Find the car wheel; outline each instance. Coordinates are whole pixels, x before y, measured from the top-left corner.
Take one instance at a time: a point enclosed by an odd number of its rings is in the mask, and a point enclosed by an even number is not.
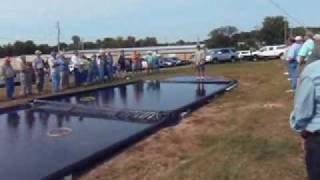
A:
[[[280,59],[284,60],[285,58],[283,53],[282,53],[277,57]]]

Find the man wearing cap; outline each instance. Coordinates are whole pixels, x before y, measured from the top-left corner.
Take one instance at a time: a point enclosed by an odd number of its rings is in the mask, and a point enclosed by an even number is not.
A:
[[[308,64],[310,64],[314,62],[315,61],[320,60],[320,34],[316,34],[316,36],[315,34],[313,38],[314,40],[314,49],[312,51],[311,55],[309,57]]]
[[[56,93],[60,91],[61,71],[63,67],[63,63],[62,59],[58,58],[57,54],[56,52],[52,52],[49,61],[50,73],[51,73],[52,91],[54,93]]]
[[[305,152],[305,159],[308,175],[310,180],[320,180],[320,92],[320,70],[320,35],[314,35],[315,44],[312,53],[309,57],[308,63],[305,67],[301,75],[300,80],[300,84],[297,88],[295,99],[294,110],[291,115],[290,120],[290,125],[293,130],[301,135],[304,140]]]
[[[198,45],[197,48],[196,53],[195,51],[194,62],[196,67],[198,79],[204,79],[205,77],[205,54],[204,50],[201,49],[200,45]]]
[[[302,72],[306,64],[307,65],[309,63],[308,61],[314,47],[313,34],[312,32],[306,32],[305,37],[305,41],[301,48],[300,49],[298,54],[299,58],[298,56],[299,68],[298,66],[299,75]]]
[[[39,94],[43,94],[43,91],[45,79],[45,66],[44,61],[41,57],[42,52],[38,50],[36,51],[35,52],[36,58],[34,60],[32,64],[34,70],[36,75],[37,89]]]
[[[32,67],[31,67],[27,64],[26,57],[27,56],[20,56],[19,68],[18,68],[20,84],[21,92],[20,90],[20,95],[22,96],[26,96],[32,94]]]
[[[300,49],[302,45],[302,42],[303,40],[301,36],[297,36],[294,40],[292,38],[291,42],[292,44],[288,49],[287,56],[288,68],[289,74],[291,81],[291,90],[287,91],[289,92],[291,92],[295,91],[297,84],[297,74],[298,58],[298,54]]]
[[[61,76],[61,86],[60,84],[61,90],[63,90],[69,88],[69,76],[70,72],[69,67],[69,60],[67,60],[62,52],[60,52],[59,57],[60,62],[62,62],[63,63],[61,69],[60,78]]]
[[[8,100],[12,100],[13,98],[15,87],[14,81],[16,73],[11,64],[11,61],[9,57],[8,56],[5,60],[5,64],[3,65],[1,70],[3,79],[4,79],[6,87],[6,91],[7,97]]]

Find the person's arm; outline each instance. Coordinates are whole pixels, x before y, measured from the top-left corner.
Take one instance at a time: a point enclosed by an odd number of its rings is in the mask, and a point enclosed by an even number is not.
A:
[[[287,56],[286,54],[287,58],[287,61],[290,62],[293,60],[294,60],[294,55],[295,57],[294,51],[292,47],[289,47],[288,51],[287,52]]]
[[[307,57],[308,53],[308,49],[306,44],[303,44],[298,53],[298,56],[299,64],[304,64],[305,62],[305,58]]]
[[[311,79],[309,78],[303,78],[300,85],[297,90],[295,98],[294,110],[291,115],[290,120],[290,124],[292,129],[297,132],[300,133],[304,131],[314,116],[315,108],[315,88],[313,83]]]

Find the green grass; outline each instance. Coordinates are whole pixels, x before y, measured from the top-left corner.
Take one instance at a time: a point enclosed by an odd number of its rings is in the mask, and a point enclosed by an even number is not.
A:
[[[269,61],[269,62],[211,65],[207,66],[207,75],[222,75],[229,78],[239,80],[239,86],[231,92],[226,94],[217,100],[200,110],[195,112],[188,118],[175,127],[159,133],[150,138],[148,142],[141,144],[122,154],[121,158],[116,158],[111,162],[102,165],[95,170],[92,176],[87,176],[83,179],[94,179],[98,177],[102,179],[135,179],[212,180],[301,180],[306,178],[299,140],[295,134],[290,130],[288,120],[292,105],[293,95],[284,93],[290,87],[287,77],[283,75],[285,68],[281,61]],[[155,79],[164,78],[177,75],[189,75],[194,73],[192,68],[171,69],[165,73],[157,74],[142,78]],[[185,131],[182,127],[188,125],[191,131]],[[157,149],[151,148],[156,144]],[[191,144],[195,148],[190,148]]]

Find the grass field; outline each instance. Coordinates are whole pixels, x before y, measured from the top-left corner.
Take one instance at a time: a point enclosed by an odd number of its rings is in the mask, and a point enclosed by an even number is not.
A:
[[[169,179],[194,180],[280,180],[300,180],[305,179],[305,173],[299,139],[288,127],[288,118],[292,106],[293,94],[284,93],[290,87],[287,77],[283,75],[284,65],[279,61],[269,61],[269,62],[211,65],[207,66],[208,75],[222,75],[228,78],[239,80],[239,86],[231,92],[224,95],[193,113],[176,126],[164,129],[132,147],[111,160],[104,162],[84,175],[79,179],[90,180],[100,179],[113,180],[118,179],[139,180],[143,179],[152,180],[165,180]],[[138,77],[158,79],[170,76],[186,74],[193,74],[192,68],[168,69],[165,73]]]
[[[156,179],[165,180],[170,179],[221,180],[303,180],[306,175],[303,163],[303,155],[300,145],[300,139],[289,129],[288,120],[292,105],[293,94],[284,93],[290,87],[287,77],[283,75],[285,67],[279,60],[270,62],[229,64],[208,66],[208,75],[223,75],[241,81],[238,88],[195,112],[189,117],[183,120],[179,125],[162,130],[109,161],[102,164],[84,175],[81,179],[131,179]],[[177,74],[193,74],[191,67],[173,72],[166,73],[165,77]]]

